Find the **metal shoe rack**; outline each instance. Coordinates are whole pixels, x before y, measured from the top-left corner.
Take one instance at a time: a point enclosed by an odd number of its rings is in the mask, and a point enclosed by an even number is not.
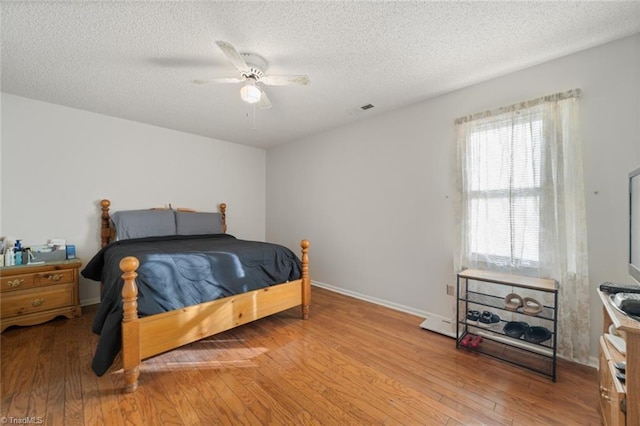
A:
[[[457,307],[456,348],[470,350],[508,362],[544,375],[556,381],[557,318],[558,288],[556,280],[520,276],[472,269],[468,269],[457,273]],[[511,337],[504,332],[504,325],[513,321],[524,322],[531,326],[543,327],[551,332],[550,339],[537,343],[518,338]],[[525,314],[523,305],[514,310],[508,310],[505,306],[505,297],[514,293],[529,297],[540,302],[542,310],[534,315]],[[466,320],[469,310],[486,311],[499,315],[500,319],[498,323],[483,327]],[[479,345],[463,345],[470,338],[464,339],[467,334],[481,337]]]

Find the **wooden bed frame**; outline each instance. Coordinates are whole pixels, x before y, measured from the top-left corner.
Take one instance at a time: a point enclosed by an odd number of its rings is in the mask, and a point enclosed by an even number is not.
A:
[[[302,309],[302,319],[308,319],[311,293],[308,265],[308,250],[310,243],[306,240],[301,240],[302,275],[300,279],[176,310],[139,318],[137,310],[137,301],[138,289],[135,281],[139,260],[132,256],[126,257],[120,262],[124,284],[122,292],[123,302],[122,339],[122,359],[125,383],[125,392],[133,392],[138,388],[139,368],[142,360],[167,351],[276,313],[301,305]],[[101,233],[102,247],[107,246],[114,236],[109,213],[110,201],[105,199],[101,203]],[[224,232],[226,232],[226,204],[220,204]]]

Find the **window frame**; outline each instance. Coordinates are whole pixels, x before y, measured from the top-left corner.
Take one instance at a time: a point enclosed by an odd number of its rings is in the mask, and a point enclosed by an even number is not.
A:
[[[525,257],[517,256],[514,251],[514,228],[509,224],[509,246],[510,256],[474,250],[479,244],[474,242],[473,232],[466,233],[469,260],[477,264],[516,267],[521,270],[538,270],[540,263],[540,233],[542,216],[540,210],[540,203],[543,198],[545,185],[541,176],[542,160],[544,149],[544,139],[542,129],[544,125],[543,116],[534,113],[527,116],[527,120],[517,124],[526,128],[535,127],[539,130],[538,140],[532,140],[533,144],[531,148],[537,149],[537,175],[532,175],[529,183],[534,185],[516,187],[507,182],[501,188],[481,189],[483,188],[471,189],[475,186],[472,181],[474,172],[472,167],[478,164],[468,158],[464,165],[469,181],[464,189],[469,223],[473,223],[472,216],[473,205],[489,199],[506,200],[509,211],[513,211],[514,200],[526,198],[534,198],[538,207],[537,216],[538,245],[534,248],[537,253],[537,259],[530,259]],[[476,129],[470,130],[467,140],[467,155],[471,155],[477,147],[472,147],[474,136],[478,135],[478,143],[485,139],[489,129],[496,129],[497,132],[495,136],[501,144],[503,141],[500,135],[503,130],[509,131],[510,153],[507,167],[514,168],[514,154],[516,134],[515,127],[511,120],[497,118],[493,123],[486,123]],[[520,149],[524,150],[528,148],[526,143]],[[477,173],[483,172],[480,165]]]

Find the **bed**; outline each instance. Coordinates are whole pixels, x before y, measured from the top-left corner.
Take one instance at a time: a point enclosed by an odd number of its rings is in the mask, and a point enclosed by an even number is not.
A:
[[[93,325],[93,331],[100,335],[92,364],[93,371],[100,376],[111,366],[117,354],[121,351],[126,393],[137,389],[142,360],[247,323],[300,305],[302,319],[308,319],[311,293],[308,266],[309,241],[301,240],[301,258],[284,246],[263,242],[240,240],[226,233],[226,205],[221,203],[219,213],[205,213],[187,209],[150,209],[110,213],[111,201],[101,200],[101,249],[82,270],[83,277],[101,282],[101,300]]]

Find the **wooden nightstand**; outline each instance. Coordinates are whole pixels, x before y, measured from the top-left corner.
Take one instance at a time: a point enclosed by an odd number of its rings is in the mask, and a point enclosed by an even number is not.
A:
[[[58,316],[64,316],[68,318],[79,317],[81,312],[78,289],[78,271],[82,263],[79,259],[68,260],[31,265],[21,265],[0,268],[0,289],[1,297],[0,332],[13,325],[33,325],[48,321]]]

